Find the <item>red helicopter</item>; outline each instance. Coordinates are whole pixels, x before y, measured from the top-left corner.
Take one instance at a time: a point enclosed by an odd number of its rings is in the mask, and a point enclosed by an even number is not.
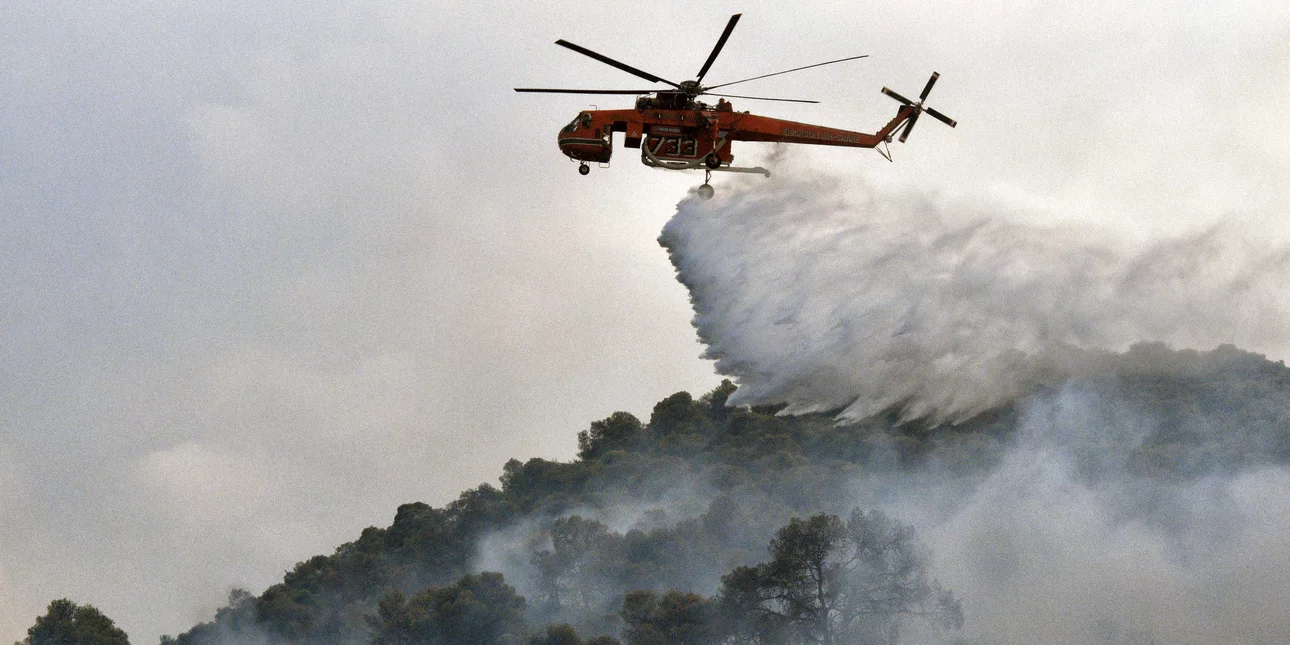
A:
[[[721,51],[742,15],[734,14],[694,80],[677,83],[620,62],[570,42],[558,39],[557,44],[646,80],[670,85],[672,89],[625,90],[514,88],[516,92],[583,94],[638,95],[634,109],[583,111],[557,134],[560,151],[579,163],[579,174],[589,174],[589,162],[608,163],[613,151],[612,132],[624,132],[624,146],[641,149],[641,162],[648,166],[672,170],[705,169],[705,182],[698,190],[707,199],[714,193],[709,181],[713,171],[769,173],[764,167],[733,167],[732,141],[778,142],[877,149],[889,161],[890,153],[878,147],[890,142],[896,129],[905,126],[898,139],[904,143],[923,112],[954,128],[956,121],[923,104],[940,74],[933,72],[916,102],[883,87],[881,92],[902,103],[895,117],[875,133],[869,134],[772,118],[734,110],[726,98],[807,103],[819,101],[720,94],[711,90],[759,79],[866,57],[854,56],[714,85],[702,85],[704,77]],[[697,97],[706,95],[720,97],[715,106],[699,101]]]

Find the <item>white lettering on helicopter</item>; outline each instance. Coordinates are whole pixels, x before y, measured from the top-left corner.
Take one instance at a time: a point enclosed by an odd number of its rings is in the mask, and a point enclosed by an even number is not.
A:
[[[860,143],[860,139],[859,135],[851,133],[833,132],[797,129],[789,127],[785,127],[782,132],[783,136],[788,136],[804,138],[816,139],[824,141],[837,141],[851,143]]]
[[[678,127],[666,126],[662,126],[656,125],[650,130],[653,132],[681,133],[681,129]]]

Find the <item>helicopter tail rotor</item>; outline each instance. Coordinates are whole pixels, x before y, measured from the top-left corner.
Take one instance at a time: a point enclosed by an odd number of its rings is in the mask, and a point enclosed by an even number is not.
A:
[[[938,79],[940,74],[934,71],[919,96],[918,101],[913,101],[885,87],[880,91],[906,106],[914,108],[907,120],[899,138],[899,142],[905,142],[917,122],[920,115],[925,113],[953,128],[957,122],[945,115],[929,107],[924,107],[924,102]]]

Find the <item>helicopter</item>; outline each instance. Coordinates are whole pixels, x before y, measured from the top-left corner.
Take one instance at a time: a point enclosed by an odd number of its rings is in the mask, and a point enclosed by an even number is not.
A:
[[[819,101],[713,93],[716,89],[821,66],[865,58],[867,53],[724,83],[704,85],[702,81],[730,37],[742,14],[734,14],[693,81],[673,82],[562,39],[554,43],[650,82],[670,85],[668,89],[609,90],[593,89],[514,88],[515,92],[599,95],[637,95],[635,106],[627,109],[582,111],[556,135],[560,151],[579,164],[579,174],[589,175],[591,163],[608,164],[613,152],[612,133],[624,132],[623,146],[640,150],[643,165],[669,170],[704,170],[705,182],[697,191],[705,200],[715,193],[709,182],[713,171],[771,174],[765,167],[733,167],[732,142],[737,141],[773,142],[867,148],[874,148],[891,162],[888,146],[900,127],[899,142],[905,142],[923,112],[954,128],[956,121],[923,104],[940,75],[934,71],[915,102],[883,86],[881,91],[901,104],[895,117],[875,133],[870,134],[773,118],[735,110],[726,98],[815,104]],[[715,106],[698,100],[702,95],[719,97]]]

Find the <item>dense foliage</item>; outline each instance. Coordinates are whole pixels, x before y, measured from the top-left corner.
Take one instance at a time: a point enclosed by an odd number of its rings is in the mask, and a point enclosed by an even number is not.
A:
[[[720,601],[729,626],[725,631],[741,643],[778,643],[786,641],[830,645],[837,643],[896,643],[901,617],[915,615],[957,630],[964,623],[960,601],[928,576],[925,549],[918,543],[912,528],[895,523],[877,511],[866,514],[856,509],[847,520],[823,513],[805,520],[793,518],[770,543],[771,561],[754,567],[739,567],[723,578]]]
[[[1065,398],[1098,402],[1094,413],[1147,419],[1108,434],[1081,458],[1090,478],[1107,462],[1139,478],[1189,478],[1290,460],[1290,369],[1227,346],[1210,352],[1174,351],[1159,345],[1140,345],[1123,354],[1089,355],[1088,363],[1010,406],[956,425],[899,424],[900,410],[853,425],[839,425],[827,414],[779,418],[776,407],[728,408],[725,401],[735,388],[728,382],[698,399],[682,391],[657,403],[647,423],[620,411],[579,433],[577,460],[513,459],[504,464],[499,488],[485,483],[440,509],[416,502],[400,506],[390,527],[368,529],[330,555],[307,559],[258,596],[236,591],[214,620],[165,641],[175,645],[397,643],[705,644],[723,642],[893,642],[903,617],[921,616],[952,629],[964,619],[954,597],[931,579],[913,530],[878,514],[853,509],[848,491],[896,473],[929,472],[966,481],[986,476],[1036,417],[1066,414]]]
[[[129,645],[126,633],[115,626],[114,622],[91,605],[79,605],[67,599],[61,599],[50,602],[46,616],[37,617],[35,625],[28,629],[28,637],[14,645]]]
[[[424,643],[428,645],[451,645],[459,643],[471,643],[477,645],[499,645],[518,642],[524,634],[525,600],[496,573],[487,572],[477,575],[467,575],[451,586],[429,588],[408,599],[399,591],[390,592],[379,602],[378,617],[368,617],[375,633],[371,643],[375,645],[403,645],[411,643]]]

